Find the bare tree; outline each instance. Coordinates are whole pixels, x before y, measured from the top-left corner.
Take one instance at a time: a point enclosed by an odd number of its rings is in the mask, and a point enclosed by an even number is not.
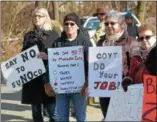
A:
[[[35,7],[45,7],[45,6],[44,2],[35,1]]]
[[[116,1],[115,3],[115,7],[117,11],[120,11],[120,1]]]
[[[58,2],[56,1],[51,2],[53,3],[53,7],[54,17],[55,20],[59,20],[59,11]]]
[[[138,19],[142,22],[140,23],[144,23],[145,19],[145,8],[146,2],[140,1],[139,0],[137,7],[137,15]]]

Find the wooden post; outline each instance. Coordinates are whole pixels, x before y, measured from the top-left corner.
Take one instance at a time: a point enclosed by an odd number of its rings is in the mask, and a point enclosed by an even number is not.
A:
[[[87,100],[87,105],[94,104],[94,97],[88,97]]]

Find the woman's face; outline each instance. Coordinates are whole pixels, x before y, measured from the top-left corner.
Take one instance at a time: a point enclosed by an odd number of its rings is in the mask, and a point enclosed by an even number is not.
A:
[[[72,35],[77,33],[78,27],[75,22],[71,21],[66,21],[64,24],[64,29],[66,33],[67,34],[68,34]]]
[[[112,18],[113,19],[109,19],[105,20],[105,24],[104,22],[105,26],[105,28],[108,35],[112,35],[122,32],[122,29],[119,23],[117,22],[119,21],[117,21]]]
[[[147,31],[143,31],[139,33],[139,39],[138,39],[141,47],[146,50],[150,49],[154,44],[156,41],[154,35],[153,37],[153,32],[150,30],[145,30]]]
[[[45,23],[46,17],[44,16],[45,15],[39,12],[36,12],[33,17],[33,22],[35,26],[40,28],[43,27],[44,23]]]

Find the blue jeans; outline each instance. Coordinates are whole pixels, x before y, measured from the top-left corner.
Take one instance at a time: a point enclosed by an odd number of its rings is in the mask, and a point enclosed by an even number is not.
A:
[[[43,121],[42,110],[42,104],[38,104],[40,105],[32,105],[32,114],[34,122],[45,122]],[[54,103],[52,104],[44,104],[44,105],[46,108],[49,115],[49,122],[56,122],[57,118],[56,109],[56,104]]]
[[[57,94],[56,97],[56,104],[58,117],[58,121],[61,122],[59,121],[64,121],[69,122],[69,114],[70,104],[70,100],[72,100],[74,107],[76,118],[77,121],[81,121],[81,122],[85,121],[86,117],[86,96],[79,95],[81,94],[79,93],[72,93],[70,94]]]

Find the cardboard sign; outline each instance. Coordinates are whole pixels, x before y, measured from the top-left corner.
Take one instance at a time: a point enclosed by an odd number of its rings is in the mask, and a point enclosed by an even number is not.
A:
[[[4,77],[7,81],[7,87],[11,90],[16,91],[20,90],[22,85],[32,80],[46,72],[45,66],[44,65],[42,59],[37,58],[37,54],[39,53],[38,47],[36,45],[24,51],[12,58],[6,61],[1,64],[2,72]]]
[[[132,85],[128,87],[128,91],[126,92],[123,91],[123,89],[118,89],[114,91],[113,95],[110,100],[109,109],[108,107],[107,115],[105,121],[140,121],[142,116],[142,112],[143,94],[143,84],[140,84],[136,85]]]
[[[110,97],[112,93],[115,89],[120,88],[122,79],[122,47],[120,46],[107,46],[105,47],[90,47],[89,50],[89,88],[89,96],[94,97]]]
[[[75,93],[80,92],[83,86],[85,81],[84,66],[84,62],[83,47],[81,46],[72,46],[74,47],[70,47],[56,48],[48,49],[48,53],[49,69],[50,82],[52,87],[54,88],[55,92],[59,94],[64,93]]]
[[[155,121],[153,122],[157,121],[157,102],[156,98],[157,96],[157,81],[156,76],[146,75],[144,75],[144,97],[143,106],[142,117],[142,121],[147,121],[151,122]]]

